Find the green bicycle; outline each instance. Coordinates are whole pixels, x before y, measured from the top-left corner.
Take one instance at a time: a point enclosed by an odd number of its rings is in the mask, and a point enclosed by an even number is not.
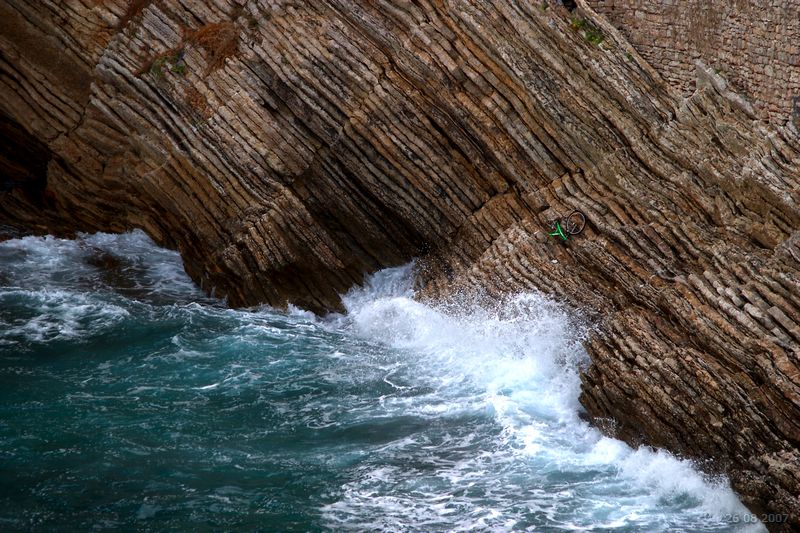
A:
[[[586,224],[586,220],[585,215],[580,211],[574,210],[565,217],[559,218],[551,222],[551,230],[554,230],[547,235],[559,238],[563,241],[566,242],[569,236],[575,236],[582,232]]]

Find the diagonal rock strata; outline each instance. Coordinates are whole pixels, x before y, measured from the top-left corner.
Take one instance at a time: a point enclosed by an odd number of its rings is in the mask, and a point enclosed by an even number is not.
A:
[[[668,86],[611,25],[581,2],[573,13],[553,3],[290,1],[52,1],[9,0],[0,5],[0,112],[5,128],[37,140],[47,161],[46,188],[38,195],[15,185],[0,193],[0,221],[33,232],[120,231],[139,226],[161,243],[179,249],[191,278],[235,305],[294,303],[316,311],[339,308],[338,295],[371,271],[423,256],[423,296],[440,298],[471,286],[492,295],[539,288],[595,315],[601,327],[587,343],[593,364],[584,378],[583,401],[592,419],[616,421],[608,429],[629,442],[660,445],[687,456],[712,458],[753,509],[790,514],[790,528],[800,525],[800,371],[800,267],[800,140],[793,124],[780,131],[762,124],[717,74],[699,63],[697,90],[687,99]],[[562,246],[546,237],[546,221],[577,207],[588,216],[587,230]]]

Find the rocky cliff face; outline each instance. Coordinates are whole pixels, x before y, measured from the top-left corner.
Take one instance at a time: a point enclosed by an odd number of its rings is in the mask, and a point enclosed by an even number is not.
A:
[[[644,2],[640,0],[586,0],[589,5],[618,28],[650,64],[669,82],[688,97],[695,89],[694,61],[699,58],[721,73],[736,86],[737,92],[747,97],[759,116],[777,125],[793,120],[796,127],[800,126],[800,0],[696,0]]]
[[[482,2],[250,1],[84,0],[0,3],[0,88],[5,152],[0,160],[5,181],[0,197],[0,222],[34,233],[143,228],[159,242],[181,250],[188,273],[206,289],[227,297],[232,305],[293,303],[318,311],[339,307],[338,295],[369,272],[421,256],[423,297],[442,298],[471,289],[494,298],[516,290],[542,289],[589,313],[599,326],[586,345],[594,362],[584,377],[583,404],[601,427],[627,440],[663,446],[683,455],[713,459],[709,468],[725,471],[753,510],[790,514],[793,527],[800,525],[800,206],[800,143],[797,128],[769,129],[714,71],[698,66],[698,87],[688,100],[665,83],[614,28],[581,2],[574,13],[552,3]],[[547,220],[575,208],[587,213],[587,230],[564,245],[546,236]]]

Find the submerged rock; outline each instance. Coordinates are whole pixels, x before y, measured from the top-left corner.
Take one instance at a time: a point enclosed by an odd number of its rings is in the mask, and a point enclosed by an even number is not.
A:
[[[118,271],[122,268],[123,264],[121,259],[106,251],[96,248],[92,248],[85,261],[90,265],[95,267],[103,271]]]
[[[800,526],[800,371],[800,247],[800,142],[794,124],[778,130],[761,122],[717,73],[698,63],[698,87],[688,99],[666,84],[611,25],[580,2],[573,12],[554,2],[532,3],[464,1],[421,5],[341,0],[329,2],[160,2],[119,0],[60,9],[45,3],[9,0],[0,5],[3,82],[0,109],[6,122],[45,144],[48,160],[45,187],[34,197],[12,186],[0,193],[0,221],[41,233],[142,228],[158,242],[179,249],[191,278],[235,305],[292,303],[318,312],[342,307],[338,296],[367,273],[421,256],[423,296],[439,298],[473,288],[491,296],[537,287],[593,314],[599,326],[586,345],[594,362],[585,375],[582,401],[594,420],[614,419],[613,432],[630,442],[659,445],[684,455],[711,459],[754,510],[789,514],[792,527]],[[547,237],[547,221],[574,209],[586,213],[587,229],[564,244]]]

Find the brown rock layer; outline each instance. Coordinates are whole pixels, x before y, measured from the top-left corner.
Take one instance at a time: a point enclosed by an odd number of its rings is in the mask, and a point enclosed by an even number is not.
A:
[[[700,67],[698,88],[688,100],[668,86],[614,28],[584,5],[574,14],[549,3],[483,2],[249,1],[42,1],[8,0],[0,5],[0,110],[11,128],[37,138],[50,159],[41,202],[16,185],[0,194],[0,219],[36,232],[143,228],[159,242],[181,250],[188,273],[206,289],[228,297],[232,305],[296,303],[316,311],[338,307],[338,295],[369,272],[423,255],[424,295],[437,298],[473,286],[490,295],[537,287],[593,314],[600,328],[586,344],[594,363],[584,377],[583,402],[592,417],[625,440],[663,446],[687,456],[712,458],[754,509],[790,514],[793,526],[800,527],[800,280],[800,144],[796,127],[776,131],[756,121],[751,108],[712,71]],[[563,245],[545,236],[546,220],[577,207],[590,221],[583,234]]]
[[[670,83],[689,96],[695,89],[694,61],[700,59],[721,73],[736,86],[738,92],[749,99],[758,115],[778,125],[794,119],[796,127],[800,127],[800,0],[696,0],[644,2],[640,0],[587,0],[587,4],[606,17],[621,31],[648,62]]]

